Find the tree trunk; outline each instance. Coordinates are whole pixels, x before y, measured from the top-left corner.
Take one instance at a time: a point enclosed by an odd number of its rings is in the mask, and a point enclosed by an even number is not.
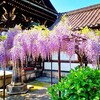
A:
[[[21,69],[20,62],[18,63],[14,66],[13,67],[12,82],[10,83],[13,85],[18,85],[22,84],[22,80],[21,76],[22,74],[20,73],[22,73]]]

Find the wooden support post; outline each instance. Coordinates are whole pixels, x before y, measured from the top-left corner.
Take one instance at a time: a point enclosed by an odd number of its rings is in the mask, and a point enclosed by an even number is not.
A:
[[[53,82],[52,81],[52,56],[51,59],[51,86]]]
[[[41,62],[43,63],[42,70],[42,76],[44,76],[44,72],[43,74],[44,68],[44,61]]]
[[[59,48],[58,55],[58,80],[60,83],[61,79],[61,67],[60,54],[60,50]],[[61,91],[59,91],[59,97],[61,97]]]
[[[58,81],[61,81],[61,67],[60,54],[60,50],[59,48],[58,57]]]
[[[3,100],[5,100],[5,66],[3,70],[4,71],[4,75],[2,76],[4,76],[3,83]]]

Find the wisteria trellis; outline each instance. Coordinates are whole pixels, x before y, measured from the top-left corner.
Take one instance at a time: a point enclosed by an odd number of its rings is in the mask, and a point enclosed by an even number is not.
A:
[[[86,30],[85,33],[83,28],[83,30],[79,33],[71,31],[71,27],[69,22],[68,21],[66,16],[64,15],[61,20],[53,29],[54,30],[50,30],[43,26],[36,26],[33,28],[29,30],[23,30],[23,32],[19,26],[15,26],[15,28],[11,30],[11,28],[8,32],[8,36],[7,38],[3,43],[1,40],[0,45],[0,62],[3,63],[7,63],[9,59],[10,60],[11,60],[16,64],[19,58],[21,61],[21,65],[23,65],[26,56],[27,54],[30,58],[31,54],[34,60],[36,58],[40,55],[41,55],[41,57],[45,59],[48,56],[53,54],[51,53],[58,52],[60,47],[61,51],[66,52],[70,57],[77,52],[78,52],[81,57],[83,54],[87,57],[88,61],[92,61],[92,63],[97,64],[97,59],[100,53],[100,35],[96,35],[95,32],[88,29],[85,29]],[[81,34],[82,31],[83,34]]]

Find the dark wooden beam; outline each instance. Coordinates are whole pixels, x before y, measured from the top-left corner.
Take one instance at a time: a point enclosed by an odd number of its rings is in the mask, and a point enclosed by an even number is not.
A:
[[[53,15],[57,16],[57,13],[55,13],[47,9],[35,4],[27,0],[20,0],[23,1],[31,5],[41,9],[52,14]]]
[[[60,60],[61,63],[69,63],[69,60]],[[77,60],[71,60],[71,63],[79,63],[79,61]],[[51,60],[48,62],[58,62],[58,60]],[[47,62],[46,60],[45,62]]]
[[[33,8],[29,7],[28,7],[25,5],[18,2],[12,1],[14,2],[9,2],[9,5],[16,7],[18,10],[19,8],[19,11],[23,12],[23,11],[33,17],[35,16],[40,18],[37,19],[41,18],[45,20],[47,20],[51,22],[53,22],[57,19],[51,16],[53,15],[51,15],[44,13],[43,12],[36,9],[33,9],[34,7]]]

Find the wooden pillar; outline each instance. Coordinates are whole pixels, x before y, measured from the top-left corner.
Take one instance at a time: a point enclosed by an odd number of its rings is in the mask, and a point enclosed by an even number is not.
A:
[[[5,78],[6,80],[5,73],[5,65],[3,71],[4,71],[4,75],[2,76],[4,76],[3,83],[3,100],[5,100]]]
[[[59,48],[58,55],[58,81],[61,81],[61,67],[60,54],[60,50]]]
[[[51,86],[53,82],[52,79],[52,56],[51,58]]]
[[[42,71],[44,71],[44,63],[46,62],[42,61],[43,65],[42,67]],[[43,77],[43,72],[42,75]]]
[[[60,50],[59,48],[58,55],[58,80],[60,83],[61,79],[61,67],[60,54]],[[61,91],[59,91],[59,97],[61,97]]]

